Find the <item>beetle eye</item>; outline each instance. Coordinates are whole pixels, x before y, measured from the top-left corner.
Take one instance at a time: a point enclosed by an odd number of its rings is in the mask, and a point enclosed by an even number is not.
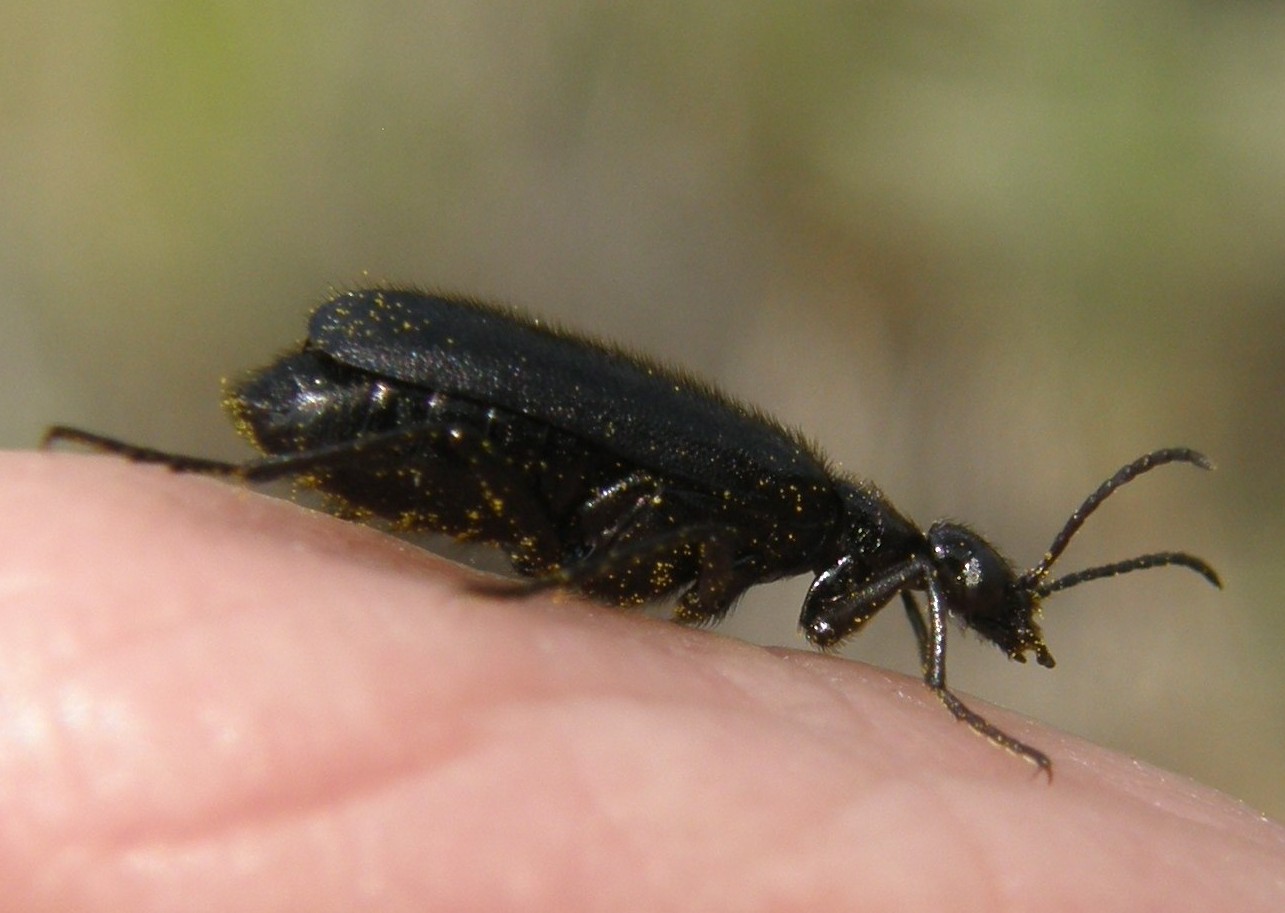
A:
[[[938,581],[946,593],[951,611],[969,621],[1002,615],[1009,611],[1008,598],[1015,576],[1008,562],[978,534],[959,524],[939,522],[930,529],[929,534]]]
[[[1011,658],[1022,661],[1027,650],[1034,650],[1041,665],[1051,666],[1053,662],[1034,619],[1036,600],[1030,592],[1019,585],[1017,574],[1007,560],[981,536],[960,524],[939,522],[929,529],[936,579],[944,594],[948,610],[961,619],[965,625],[1006,652]]]

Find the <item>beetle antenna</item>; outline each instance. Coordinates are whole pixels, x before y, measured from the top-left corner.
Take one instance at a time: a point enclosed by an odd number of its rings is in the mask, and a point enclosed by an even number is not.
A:
[[[1062,576],[1050,582],[1031,587],[1031,592],[1042,599],[1054,592],[1066,589],[1088,581],[1161,566],[1182,566],[1195,571],[1216,587],[1223,588],[1217,572],[1204,560],[1189,554],[1180,552],[1160,552],[1083,570]]]
[[[1189,448],[1167,448],[1148,453],[1127,464],[1100,485],[1075,511],[1055,538],[1040,562],[1023,574],[1020,581],[1023,588],[1042,595],[1090,580],[1152,567],[1174,564],[1189,567],[1221,587],[1217,576],[1208,565],[1199,559],[1180,553],[1162,553],[1145,556],[1068,575],[1049,584],[1041,584],[1052,566],[1087,519],[1107,497],[1124,485],[1150,470],[1169,463],[1185,462],[1207,470],[1214,468],[1212,462],[1202,454]]]

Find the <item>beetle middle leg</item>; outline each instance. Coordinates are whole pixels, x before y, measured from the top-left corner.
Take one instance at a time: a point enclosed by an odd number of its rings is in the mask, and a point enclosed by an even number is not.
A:
[[[711,623],[723,617],[747,588],[760,580],[760,576],[735,566],[735,531],[718,524],[701,524],[639,531],[648,525],[639,519],[631,526],[616,530],[609,540],[580,560],[572,561],[532,580],[481,584],[478,589],[492,595],[521,596],[549,589],[567,589],[616,606],[628,607],[654,601],[686,587],[675,611],[676,620],[689,624]]]
[[[724,526],[703,524],[662,531],[650,537],[620,544],[579,565],[567,568],[563,572],[572,587],[587,594],[627,604],[621,593],[629,594],[627,603],[650,601],[684,588],[675,612],[676,621],[697,625],[714,623],[727,614],[741,594],[760,577],[737,570],[735,563],[735,540],[733,531]]]
[[[680,523],[675,517],[705,514],[707,508],[701,495],[662,485],[651,473],[634,473],[595,496],[580,512],[579,520],[594,545],[585,561],[568,572],[581,579],[576,588],[601,596],[600,586],[630,585],[648,601],[687,586],[674,613],[677,621],[689,624],[714,623],[723,617],[747,588],[763,579],[762,573],[737,562],[737,531],[718,522]]]
[[[620,542],[644,537],[660,529],[660,519],[657,508],[663,503],[661,482],[651,473],[638,470],[602,488],[575,510],[572,516],[577,539],[581,540],[581,554],[575,561],[583,560],[596,553],[607,551]]]

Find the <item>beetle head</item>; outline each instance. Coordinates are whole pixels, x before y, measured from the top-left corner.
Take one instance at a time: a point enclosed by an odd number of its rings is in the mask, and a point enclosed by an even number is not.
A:
[[[1040,665],[1051,668],[1055,661],[1046,646],[1034,617],[1039,608],[1039,597],[998,550],[977,533],[961,524],[940,520],[928,530],[928,539],[933,575],[941,588],[948,610],[962,621],[964,625],[998,646],[1012,659],[1024,662],[1027,651],[1033,651]]]

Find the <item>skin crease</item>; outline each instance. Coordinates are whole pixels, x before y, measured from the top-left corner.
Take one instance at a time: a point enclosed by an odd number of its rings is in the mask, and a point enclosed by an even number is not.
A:
[[[1053,783],[957,724],[919,682],[839,657],[764,648],[571,599],[489,600],[466,590],[475,574],[374,532],[232,486],[105,458],[63,454],[3,454],[0,469],[0,911],[452,910],[1052,910],[1277,911],[1285,908],[1285,829],[1214,791],[984,705],[971,705],[1054,758]]]

